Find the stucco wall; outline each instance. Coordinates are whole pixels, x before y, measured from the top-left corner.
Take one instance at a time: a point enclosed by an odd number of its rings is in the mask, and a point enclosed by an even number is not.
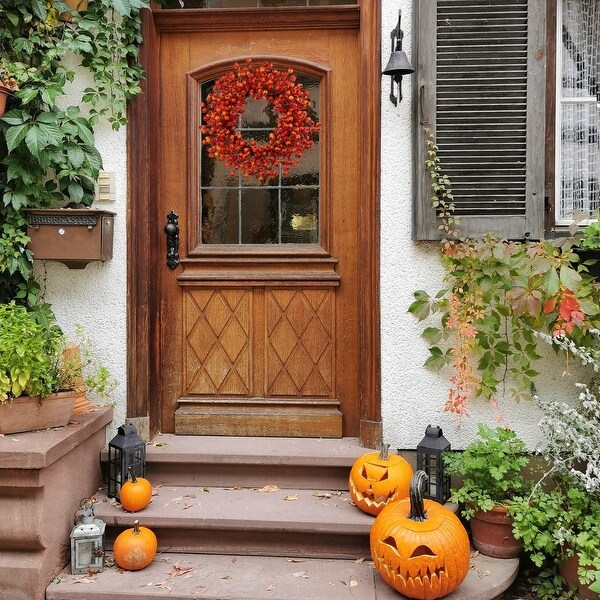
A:
[[[439,263],[437,245],[432,243],[415,243],[411,241],[411,214],[412,198],[411,173],[413,161],[423,159],[412,154],[411,94],[417,78],[413,75],[403,78],[403,102],[396,108],[389,102],[389,78],[384,78],[382,92],[381,269],[382,406],[385,441],[398,448],[413,449],[422,437],[427,424],[439,424],[455,449],[462,447],[473,437],[478,421],[494,425],[498,413],[482,401],[471,404],[468,417],[457,420],[442,410],[448,388],[448,373],[434,374],[422,366],[429,353],[420,335],[423,328],[407,311],[414,290],[419,289],[435,292],[440,289],[442,273]],[[126,162],[125,130],[114,132],[105,123],[97,128],[96,137],[104,162],[104,170],[114,172],[116,179],[116,201],[104,207],[116,212],[114,259],[104,264],[91,264],[81,271],[70,270],[58,263],[47,262],[36,266],[37,277],[46,287],[46,299],[52,304],[62,326],[70,334],[74,323],[82,324],[100,358],[120,383],[112,396],[115,407],[115,419],[108,435],[114,435],[114,427],[124,422],[126,407]],[[398,10],[402,9],[402,26],[405,34],[403,48],[411,58],[412,23],[411,0],[382,0],[382,58],[386,63],[390,50],[390,32],[397,24]],[[506,421],[522,435],[532,448],[538,441],[538,413],[530,403],[517,404],[508,399],[500,399],[500,411]],[[574,398],[573,378],[562,378],[564,366],[551,355],[539,381],[538,391],[546,399]],[[79,77],[70,100],[78,104],[77,94],[87,83]]]
[[[97,125],[95,132],[96,146],[102,155],[104,171],[115,173],[115,202],[96,203],[95,207],[115,212],[113,259],[104,263],[92,262],[83,269],[70,269],[61,263],[50,261],[35,261],[35,277],[45,290],[45,300],[50,303],[67,338],[74,339],[76,325],[82,325],[84,336],[90,340],[90,350],[99,363],[107,367],[117,384],[108,399],[91,396],[92,400],[100,404],[111,403],[114,407],[114,421],[107,431],[109,439],[113,437],[118,426],[124,423],[126,412],[127,367],[126,362],[126,285],[126,211],[127,201],[126,178],[126,132],[124,128],[116,133],[105,120]],[[80,104],[82,90],[93,83],[79,71],[80,75],[70,87],[68,95],[64,98],[63,107]]]
[[[420,335],[424,327],[406,310],[413,300],[412,292],[421,289],[435,295],[443,286],[437,243],[411,241],[412,198],[411,175],[413,161],[424,160],[412,152],[412,87],[418,85],[417,73],[403,78],[403,101],[396,108],[389,100],[389,78],[385,77],[382,86],[382,104],[381,257],[382,410],[385,440],[395,447],[411,449],[422,439],[426,426],[431,423],[442,427],[453,448],[461,448],[473,438],[479,421],[495,427],[499,415],[524,438],[532,449],[540,442],[537,423],[541,415],[531,402],[516,403],[510,398],[500,398],[498,411],[482,400],[471,403],[468,416],[458,419],[442,410],[447,397],[449,371],[434,373],[422,366],[429,354],[426,344]],[[565,364],[556,357],[549,348],[542,348],[548,359],[541,368],[537,389],[541,398],[555,400],[576,398],[574,381],[582,379],[582,373],[571,365],[572,375],[563,375]],[[389,32],[397,25],[398,9],[402,10],[403,47],[410,60],[412,55],[412,0],[382,0],[382,60],[385,66],[391,52]]]

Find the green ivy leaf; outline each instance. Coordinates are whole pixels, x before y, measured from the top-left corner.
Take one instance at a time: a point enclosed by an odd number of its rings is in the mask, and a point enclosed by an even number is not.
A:
[[[9,153],[13,151],[25,138],[27,135],[29,128],[28,124],[22,124],[20,125],[16,125],[7,129],[5,136],[7,147]]]
[[[570,290],[576,290],[581,280],[581,275],[574,269],[566,265],[561,265],[560,270],[560,283],[565,287]]]
[[[436,347],[430,347],[429,350],[431,355],[427,359],[424,364],[426,366],[438,371],[440,370],[451,362],[451,356],[443,352],[440,348]]]

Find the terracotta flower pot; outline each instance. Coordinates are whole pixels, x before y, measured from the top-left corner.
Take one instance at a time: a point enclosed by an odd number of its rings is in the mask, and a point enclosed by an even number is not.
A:
[[[515,539],[512,529],[513,519],[507,513],[506,507],[498,506],[489,511],[477,511],[470,521],[471,536],[474,547],[483,555],[498,558],[513,558],[519,556],[523,547],[523,541]]]
[[[7,403],[0,404],[0,433],[5,434],[15,433],[62,426],[67,425],[73,412],[74,403],[77,392],[71,391],[66,391],[53,394],[44,398],[25,396],[20,396]]]
[[[586,586],[578,585],[578,575],[577,573],[579,565],[579,559],[577,554],[574,555],[566,559],[561,565],[559,569],[560,575],[565,578],[571,589],[577,588],[578,595],[584,600],[600,600],[600,595],[592,591]]]
[[[5,113],[8,96],[12,94],[11,89],[6,86],[0,84],[0,117],[2,117]]]

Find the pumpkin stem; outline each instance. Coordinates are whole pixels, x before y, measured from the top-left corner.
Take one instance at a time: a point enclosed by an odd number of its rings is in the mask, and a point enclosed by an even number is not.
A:
[[[423,495],[423,491],[425,483],[428,479],[427,474],[422,470],[416,472],[411,479],[409,491],[410,505],[410,512],[406,517],[414,521],[423,522],[428,518],[424,508]]]
[[[134,523],[134,528],[133,533],[134,535],[138,535],[141,533],[139,527],[139,520],[135,520]]]
[[[389,453],[388,453],[390,445],[391,444],[382,444],[381,449],[379,455],[379,460],[386,461],[387,461],[389,457]]]

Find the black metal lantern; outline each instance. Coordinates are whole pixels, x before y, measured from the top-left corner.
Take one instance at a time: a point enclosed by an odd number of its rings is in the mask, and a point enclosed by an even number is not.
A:
[[[442,456],[443,453],[450,450],[450,444],[444,436],[441,428],[436,426],[429,425],[426,429],[425,438],[417,445],[417,470],[423,470],[428,476],[427,486],[424,492],[424,497],[435,500],[443,505],[450,496],[450,476],[446,471]]]
[[[124,425],[118,428],[117,435],[108,443],[108,488],[107,495],[118,500],[121,487],[127,480],[129,472],[133,477],[145,477],[146,471],[146,443],[137,433],[136,428],[132,425]]]

